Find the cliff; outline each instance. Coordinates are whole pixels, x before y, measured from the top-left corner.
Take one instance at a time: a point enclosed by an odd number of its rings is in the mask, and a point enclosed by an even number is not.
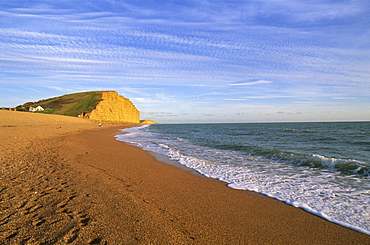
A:
[[[130,100],[118,95],[118,93],[114,91],[93,91],[91,92],[86,92],[70,94],[65,95],[53,98],[45,99],[35,102],[28,102],[15,108],[19,111],[29,111],[30,107],[42,107],[44,110],[36,112],[39,113],[56,114],[61,115],[87,118],[94,121],[109,123],[131,123],[140,124],[140,113],[132,103]]]
[[[125,98],[114,91],[102,91],[102,99],[91,112],[84,115],[90,119],[90,120],[99,122],[112,123],[140,123],[140,113],[129,99]]]

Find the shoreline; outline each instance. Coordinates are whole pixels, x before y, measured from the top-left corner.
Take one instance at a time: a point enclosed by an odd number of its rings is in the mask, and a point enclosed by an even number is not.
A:
[[[298,208],[310,214],[318,217],[327,221],[341,226],[352,230],[369,236],[370,232],[349,224],[337,221],[328,217],[326,217],[320,213],[314,211],[314,210],[300,206],[296,206],[288,202],[267,194],[243,188],[237,188],[229,186],[231,183],[215,178],[206,176],[196,170],[181,164],[179,161],[172,159],[168,156],[164,154],[153,152],[149,150],[145,150],[138,146],[133,143],[129,143],[122,141],[122,142],[139,148],[146,152],[150,155],[154,157],[158,161],[170,165],[174,166],[184,171],[190,172],[190,173],[200,177],[211,179],[218,181],[224,184],[228,188],[236,190],[246,191],[255,193],[284,203],[288,205],[293,207]]]
[[[129,146],[132,151],[137,151],[141,154],[146,154],[145,158],[159,169],[160,174],[164,173],[163,169],[170,172],[159,180],[155,177],[152,181],[161,185],[154,190],[148,188],[154,186],[149,182],[142,192],[140,196],[147,200],[145,202],[164,205],[159,210],[167,208],[176,202],[181,202],[181,209],[185,206],[188,208],[182,211],[192,212],[194,208],[203,209],[203,213],[198,211],[191,215],[190,219],[193,224],[197,224],[202,231],[202,225],[211,221],[217,225],[208,228],[211,235],[200,243],[206,243],[216,237],[219,238],[209,243],[218,244],[222,244],[243,243],[245,238],[257,244],[267,242],[276,243],[280,238],[282,243],[312,244],[313,243],[329,244],[335,241],[335,244],[346,244],[356,241],[356,235],[349,239],[354,233],[364,237],[366,241],[370,241],[370,237],[366,235],[329,221],[306,211],[300,208],[297,208],[278,200],[252,191],[233,189],[227,186],[227,183],[211,178],[202,175],[192,169],[183,169],[178,163],[172,164],[161,162],[149,153],[135,146],[131,146],[126,143],[118,141],[122,146]],[[234,228],[236,224],[242,224],[246,222],[235,214],[239,212],[252,198],[254,205],[248,204],[253,209],[259,205],[264,204],[267,205],[256,212],[260,213],[253,220],[260,220],[250,226]],[[259,222],[269,227],[270,231],[258,232],[258,239],[250,237],[251,232],[245,232],[246,229],[251,229],[253,225],[260,226]],[[163,193],[169,184],[179,184],[167,194],[176,195],[173,190],[183,193],[181,199],[177,196],[172,199],[167,196],[171,200],[163,203],[162,199],[166,196]],[[142,182],[149,181],[149,177],[154,174],[145,167],[146,173],[144,178],[143,171],[139,171],[138,175]],[[287,232],[292,236],[290,238],[284,236],[288,234],[281,233],[272,239],[265,237],[274,234],[279,234],[276,230]],[[290,230],[297,230],[298,226],[302,230],[307,229],[307,234],[294,234]],[[194,198],[194,195],[198,196],[192,202],[200,206],[188,204],[184,205],[182,202]],[[278,218],[271,219],[264,214],[266,209]],[[206,202],[200,205],[200,199],[205,197],[212,192],[212,197],[207,198]],[[226,226],[229,231],[223,234],[221,240],[220,235],[220,227],[226,230]],[[220,199],[220,194],[225,195],[220,202],[215,203],[214,200]],[[323,229],[314,239],[312,237],[319,229]],[[290,223],[294,216],[296,219],[287,227],[285,222]],[[213,218],[218,215],[224,216],[220,220]],[[215,205],[212,212],[208,207]],[[176,206],[172,212],[177,213],[178,211]],[[196,240],[197,236],[193,235],[191,239]],[[179,180],[180,176],[188,181]],[[249,213],[247,210],[243,210],[243,214]],[[187,191],[180,189],[193,189]],[[279,230],[275,225],[280,225]],[[292,218],[286,217],[292,214]],[[134,154],[137,158],[139,154]],[[206,214],[206,212],[211,212],[211,214]],[[230,220],[230,216],[235,218]],[[186,197],[185,193],[190,194]],[[203,193],[194,193],[198,191]],[[223,213],[219,210],[225,210]],[[301,220],[307,220],[303,223]],[[321,239],[317,238],[321,235]],[[357,241],[361,244],[361,240]],[[188,182],[189,178],[191,183]]]
[[[295,206],[285,201],[269,195],[264,193],[257,192],[252,190],[236,188],[232,187],[229,186],[230,183],[214,178],[203,175],[197,171],[181,164],[178,161],[170,159],[168,156],[153,152],[147,151],[149,155],[153,156],[157,161],[174,166],[184,171],[190,172],[190,173],[200,177],[206,178],[213,179],[222,183],[228,188],[230,188],[236,190],[253,192],[260,195],[267,197],[265,198],[270,198],[286,204],[293,207],[298,208],[310,214],[318,217],[327,221],[341,226],[352,230],[369,236],[370,232],[367,231],[354,226],[331,219],[322,215],[321,214],[311,210],[307,209],[303,208],[305,207]],[[136,147],[138,146],[132,145]]]
[[[117,140],[114,136],[125,126],[111,125],[100,128],[95,124],[89,122],[58,118],[54,117],[40,117],[34,114],[35,121],[25,119],[17,125],[17,117],[11,122],[1,124],[13,127],[0,127],[1,139],[0,143],[4,150],[0,156],[2,170],[0,194],[3,214],[0,221],[1,227],[0,243],[11,244],[31,244],[35,243],[60,244],[163,244],[368,244],[370,240],[369,236],[328,221],[298,208],[254,192],[229,188],[225,183],[159,161],[142,149]],[[31,136],[24,136],[31,128],[35,129]]]

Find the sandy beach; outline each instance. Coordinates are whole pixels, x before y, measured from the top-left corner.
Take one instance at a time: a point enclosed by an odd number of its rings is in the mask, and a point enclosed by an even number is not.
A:
[[[105,125],[99,128],[98,124],[83,119],[54,115],[34,114],[26,112],[0,111],[0,193],[1,197],[0,236],[0,244],[370,244],[370,236],[349,229],[327,221],[300,209],[253,192],[230,189],[222,182],[201,176],[191,171],[158,161],[150,154],[136,147],[117,141],[114,137],[121,129],[131,125]]]

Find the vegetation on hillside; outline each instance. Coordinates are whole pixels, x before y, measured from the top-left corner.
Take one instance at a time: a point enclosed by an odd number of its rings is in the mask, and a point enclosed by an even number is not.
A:
[[[35,102],[28,102],[15,108],[19,111],[28,111],[30,107],[34,107],[41,106],[45,110],[37,113],[43,113],[63,115],[70,116],[76,116],[87,113],[91,112],[102,99],[102,92],[84,92],[82,93],[77,93],[65,95],[58,97],[42,100]]]

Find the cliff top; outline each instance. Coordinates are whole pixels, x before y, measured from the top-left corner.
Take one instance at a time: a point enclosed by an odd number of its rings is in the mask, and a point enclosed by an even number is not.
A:
[[[113,92],[118,93],[114,91],[94,91],[92,92],[74,93],[61,96],[53,98],[41,100],[36,102],[28,102],[22,105],[17,106],[16,109],[19,111],[28,111],[30,107],[35,107],[40,106],[44,108],[43,113],[63,115],[70,116],[77,116],[83,113],[87,113],[91,112],[102,99],[102,94],[105,92]]]

